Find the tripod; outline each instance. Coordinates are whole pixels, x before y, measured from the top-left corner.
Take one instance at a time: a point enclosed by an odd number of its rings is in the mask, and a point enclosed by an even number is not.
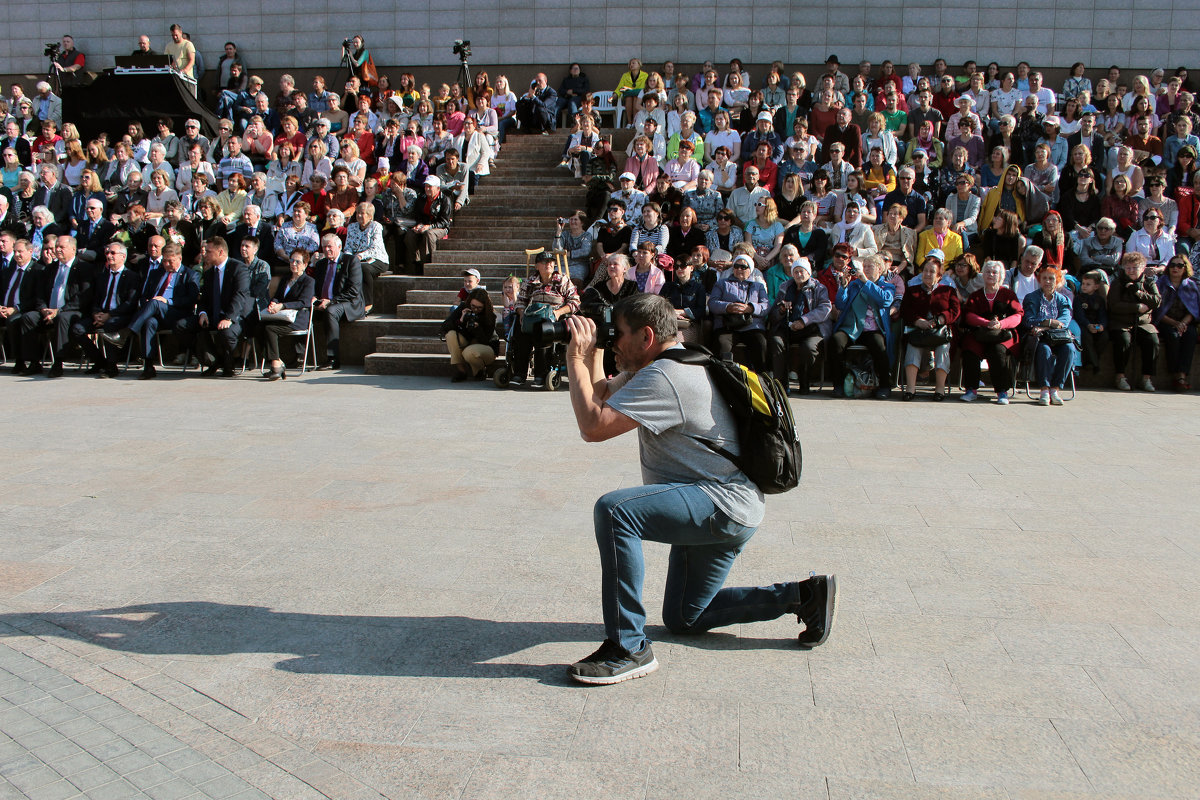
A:
[[[466,55],[460,55],[460,68],[458,73],[457,82],[461,88],[463,97],[467,97],[472,84],[471,76]]]

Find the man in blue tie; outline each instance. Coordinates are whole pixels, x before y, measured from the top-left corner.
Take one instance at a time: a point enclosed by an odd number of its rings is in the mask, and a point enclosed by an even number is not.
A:
[[[144,361],[140,380],[153,379],[156,375],[152,355],[156,332],[162,328],[173,330],[178,323],[194,313],[200,289],[195,271],[182,268],[182,249],[173,243],[161,247],[161,265],[150,270],[144,285],[141,307],[130,324],[130,332],[140,337]]]
[[[362,287],[362,270],[359,258],[353,254],[343,253],[341,240],[335,234],[326,234],[321,241],[321,251],[324,257],[314,265],[313,274],[316,286],[314,325],[324,332],[325,348],[325,357],[318,366],[317,370],[340,369],[340,326],[366,316]]]
[[[91,305],[91,270],[77,260],[77,240],[71,236],[59,236],[55,245],[57,261],[51,266],[41,270],[41,283],[36,303],[37,318],[27,323],[27,330],[22,331],[25,361],[32,367],[37,364],[43,336],[52,336],[53,348],[53,362],[48,373],[49,378],[59,378],[63,372],[63,355],[70,339],[70,330],[83,316],[83,307]]]
[[[9,267],[0,277],[0,326],[2,326],[8,350],[14,354],[13,374],[36,374],[41,371],[40,361],[29,365],[23,360],[22,331],[27,316],[37,317],[36,304],[37,286],[39,279],[36,266],[32,261],[32,247],[28,240],[20,239],[15,242]]]
[[[117,240],[105,245],[105,268],[94,277],[90,308],[86,306],[80,319],[71,326],[70,339],[80,346],[93,365],[91,371],[114,379],[119,373],[118,367],[90,337],[94,333],[103,342],[115,342],[114,336],[126,328],[137,308],[138,291],[141,284],[140,276],[126,267],[128,251],[125,245]]]
[[[244,318],[249,314],[253,307],[249,289],[249,274],[245,265],[229,256],[227,243],[223,237],[213,236],[204,242],[204,262],[208,267],[205,272],[195,315],[181,320],[176,326],[176,330],[185,346],[195,344],[197,355],[202,363],[210,360],[208,353],[210,342],[216,351],[204,373],[205,377],[212,377],[220,369],[223,377],[233,377],[232,359],[234,350],[241,336]]]

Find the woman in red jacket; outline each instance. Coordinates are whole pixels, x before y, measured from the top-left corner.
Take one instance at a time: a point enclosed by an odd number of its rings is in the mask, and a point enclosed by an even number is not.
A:
[[[961,306],[957,291],[953,286],[940,283],[944,268],[938,258],[927,258],[922,265],[920,284],[907,288],[900,306],[900,316],[904,324],[906,346],[904,359],[905,383],[902,400],[913,400],[918,370],[933,356],[936,386],[933,400],[942,401],[946,395],[946,384],[950,363],[950,331],[960,316]]]
[[[967,403],[978,399],[982,360],[987,359],[992,383],[997,393],[997,404],[1008,405],[1013,383],[1012,371],[1008,362],[1008,354],[1014,351],[1018,340],[1017,328],[1023,319],[1023,307],[1013,291],[1004,285],[1004,265],[998,261],[986,261],[982,269],[984,287],[970,295],[962,308],[963,323],[959,343],[963,361],[963,381],[966,391],[960,399]]]

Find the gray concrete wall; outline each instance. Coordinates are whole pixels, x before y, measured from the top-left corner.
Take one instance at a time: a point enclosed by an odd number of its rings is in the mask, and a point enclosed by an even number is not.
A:
[[[180,22],[213,65],[226,39],[238,42],[253,69],[327,68],[337,62],[339,41],[356,32],[365,32],[377,63],[385,67],[419,67],[454,63],[449,47],[456,37],[473,40],[475,64],[616,64],[636,55],[648,63],[670,58],[685,64],[737,57],[748,63],[767,63],[778,58],[789,64],[820,64],[831,51],[847,63],[863,59],[930,63],[938,55],[957,65],[970,58],[1010,65],[1023,58],[1040,67],[1064,67],[1078,60],[1098,68],[1114,63],[1136,69],[1193,65],[1200,48],[1200,17],[1195,0],[999,0],[974,6],[931,0],[897,0],[885,4],[866,0],[839,0],[836,4],[806,0],[694,0],[677,7],[626,0],[523,0],[342,0],[320,3],[298,0],[204,0],[185,12],[171,4],[112,0],[44,0],[19,7],[9,0],[10,13],[0,40],[0,74],[35,74],[43,70],[42,45],[70,31],[94,72],[112,65],[113,55],[131,52],[138,34],[146,32],[160,50],[171,22]]]

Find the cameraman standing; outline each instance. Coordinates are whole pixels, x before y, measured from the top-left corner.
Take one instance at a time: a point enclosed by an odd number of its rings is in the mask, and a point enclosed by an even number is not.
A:
[[[365,45],[365,41],[361,35],[354,35],[352,38],[342,41],[343,57],[348,59],[352,69],[352,75],[359,78],[362,85],[372,88],[378,86],[378,76],[369,52]]]
[[[802,582],[777,583],[767,587],[722,587],[731,565],[759,526],[765,511],[764,494],[731,461],[708,446],[738,451],[735,420],[703,367],[656,358],[677,345],[677,315],[670,302],[661,296],[638,294],[619,302],[614,309],[615,340],[609,343],[622,374],[611,380],[605,379],[593,321],[577,314],[565,319],[570,333],[567,361],[573,410],[584,441],[605,441],[637,428],[644,485],[605,493],[594,506],[594,522],[601,563],[602,610],[607,638],[595,653],[567,668],[570,677],[584,684],[610,684],[644,676],[659,668],[644,630],[646,616],[640,599],[644,574],[643,539],[672,544],[663,607],[664,625],[675,634],[697,633],[732,624],[775,619],[791,612],[806,626],[798,641],[804,649],[819,645],[828,638],[836,606],[836,578],[816,575]]]
[[[82,83],[85,55],[75,49],[74,41],[72,35],[64,35],[61,40],[61,49],[53,58],[52,63],[53,69],[58,74],[60,88],[64,88],[78,85]]]

